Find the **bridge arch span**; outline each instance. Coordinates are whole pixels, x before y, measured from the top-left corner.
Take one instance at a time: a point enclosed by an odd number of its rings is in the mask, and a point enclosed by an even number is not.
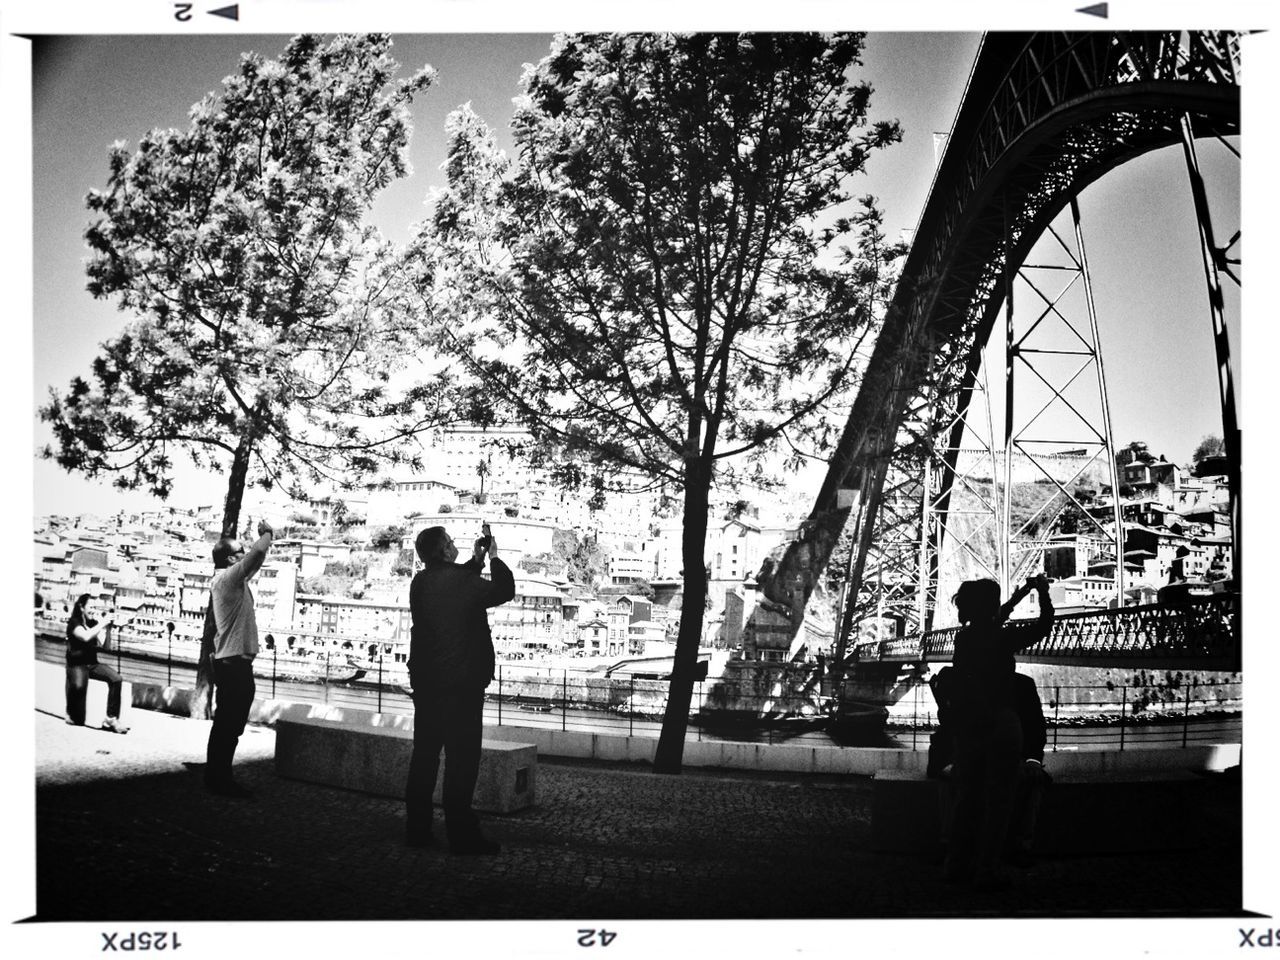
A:
[[[857,529],[847,589],[859,592],[867,553],[874,548],[885,477],[892,459],[919,457],[921,447],[952,426],[968,406],[978,363],[1003,301],[1002,285],[1010,271],[1016,271],[1049,223],[1081,191],[1124,162],[1179,141],[1182,116],[1191,115],[1196,136],[1228,136],[1239,132],[1239,37],[1226,33],[1098,33],[987,34],[982,44],[898,284],[855,401],[803,532],[761,580],[763,600],[746,628],[748,655],[780,634],[753,631],[755,623],[800,625],[810,595],[854,509]],[[938,446],[956,450],[959,436],[940,438]],[[917,525],[903,540],[920,540],[925,534]],[[846,603],[845,630],[854,616],[854,604]],[[925,424],[916,415],[924,408],[933,410]],[[851,503],[846,490],[859,492]]]

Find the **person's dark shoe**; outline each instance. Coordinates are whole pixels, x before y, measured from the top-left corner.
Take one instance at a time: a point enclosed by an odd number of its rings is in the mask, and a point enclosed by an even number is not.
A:
[[[974,872],[971,864],[964,864],[951,859],[945,859],[943,867],[943,878],[945,882],[955,884],[966,883],[973,879]]]
[[[225,782],[206,782],[206,790],[212,794],[229,798],[250,800],[254,798],[253,792],[233,781]]]
[[[1013,885],[1010,877],[1004,870],[988,870],[979,872],[975,877],[973,883],[973,889],[980,892],[1000,892],[1009,890]]]
[[[414,848],[431,848],[435,846],[435,841],[433,833],[430,829],[424,831],[411,829],[406,832],[406,837],[405,842],[407,846]]]
[[[450,853],[457,855],[491,855],[499,853],[501,849],[500,844],[478,834],[464,839],[450,840],[449,845]]]
[[[1020,869],[1028,869],[1034,866],[1036,862],[1036,858],[1028,851],[1022,850],[1015,850],[1008,854],[1005,859],[1009,864]]]

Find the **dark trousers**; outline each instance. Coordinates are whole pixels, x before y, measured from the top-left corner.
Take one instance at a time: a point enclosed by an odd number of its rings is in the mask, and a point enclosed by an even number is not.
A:
[[[1031,766],[1024,762],[1019,767],[1005,851],[1009,853],[1031,853],[1035,846],[1035,838],[1039,812],[1043,799],[1046,780],[1042,772],[1032,770]],[[946,789],[942,818],[942,843],[949,846],[952,836],[953,822],[959,798],[959,786],[956,778],[948,776],[945,780]]]
[[[414,744],[406,789],[407,828],[410,835],[422,836],[430,831],[433,817],[432,799],[439,770],[441,748],[447,757],[442,796],[447,835],[451,841],[466,840],[478,833],[480,822],[470,807],[480,766],[484,690],[439,692],[426,689],[424,685],[414,685]]]
[[[213,722],[208,742],[205,782],[216,785],[226,785],[232,781],[232,764],[238,740],[244,730],[255,694],[255,686],[252,669],[252,661],[240,658],[212,659],[215,685],[215,708]]]
[[[1008,835],[1022,760],[1022,739],[1021,726],[1012,708],[995,709],[983,719],[961,725],[957,730],[954,774],[957,792],[947,860],[948,873],[955,876],[986,874],[995,870],[1003,853]]]
[[[1012,851],[1030,854],[1035,846],[1035,836],[1039,812],[1043,798],[1045,782],[1043,775],[1036,775],[1028,764],[1024,763],[1020,766],[1020,772],[1015,791],[1015,798],[1011,820],[1008,848]]]
[[[91,665],[67,665],[65,687],[67,716],[74,724],[81,725],[85,724],[87,688],[90,679],[102,680],[108,684],[108,698],[106,712],[109,718],[119,718],[121,709],[122,689],[122,678],[115,670],[104,664],[99,663]]]

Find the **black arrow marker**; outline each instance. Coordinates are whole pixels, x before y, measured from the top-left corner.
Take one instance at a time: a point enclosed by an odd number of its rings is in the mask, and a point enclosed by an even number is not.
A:
[[[224,18],[238,21],[238,4],[234,4],[229,6],[207,11],[211,15],[218,16]],[[1105,8],[1105,4],[1102,6]]]
[[[1095,4],[1077,9],[1076,12],[1082,13],[1103,18],[1108,18],[1108,4],[1104,2]]]

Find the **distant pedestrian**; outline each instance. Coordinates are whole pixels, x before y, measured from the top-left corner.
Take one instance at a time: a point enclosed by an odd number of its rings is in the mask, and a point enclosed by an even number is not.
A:
[[[486,610],[514,598],[514,579],[510,570],[497,556],[497,545],[485,524],[484,535],[475,542],[473,556],[464,564],[455,563],[459,552],[444,527],[423,529],[415,541],[416,552],[426,567],[414,577],[409,590],[412,621],[409,670],[414,706],[414,745],[406,789],[407,841],[410,846],[432,845],[433,797],[442,748],[447,756],[442,799],[449,850],[458,854],[489,854],[499,852],[499,845],[484,836],[471,805],[480,764],[484,691],[494,676],[495,656]],[[481,577],[486,552],[490,558],[490,580]]]
[[[251,798],[253,793],[234,781],[232,771],[235,750],[246,725],[255,692],[253,661],[259,649],[254,599],[248,583],[262,566],[273,540],[273,529],[266,521],[259,521],[257,528],[260,537],[247,551],[237,539],[221,538],[212,551],[215,571],[210,587],[211,595],[208,617],[212,620],[213,640],[212,661],[215,690],[215,713],[208,741],[205,784],[209,792],[226,797]]]
[[[1017,711],[1014,654],[1047,637],[1052,627],[1053,609],[1044,576],[1029,579],[1002,607],[999,597],[999,585],[989,579],[963,582],[955,597],[961,628],[956,635],[953,663],[955,674],[950,709],[955,725],[955,774],[958,790],[945,872],[948,880],[973,881],[978,888],[996,889],[1009,885],[999,865],[1007,836],[1023,754],[1022,730]],[[1039,593],[1039,618],[1027,624],[1003,625],[1013,608],[1034,588]]]
[[[97,620],[98,601],[88,593],[79,595],[73,606],[66,629],[67,642],[65,695],[66,699],[66,721],[69,725],[85,725],[87,689],[89,679],[101,680],[108,684],[107,715],[101,729],[124,735],[130,729],[120,721],[123,680],[117,671],[98,660],[98,653],[107,649],[112,641],[114,621],[110,619]]]

